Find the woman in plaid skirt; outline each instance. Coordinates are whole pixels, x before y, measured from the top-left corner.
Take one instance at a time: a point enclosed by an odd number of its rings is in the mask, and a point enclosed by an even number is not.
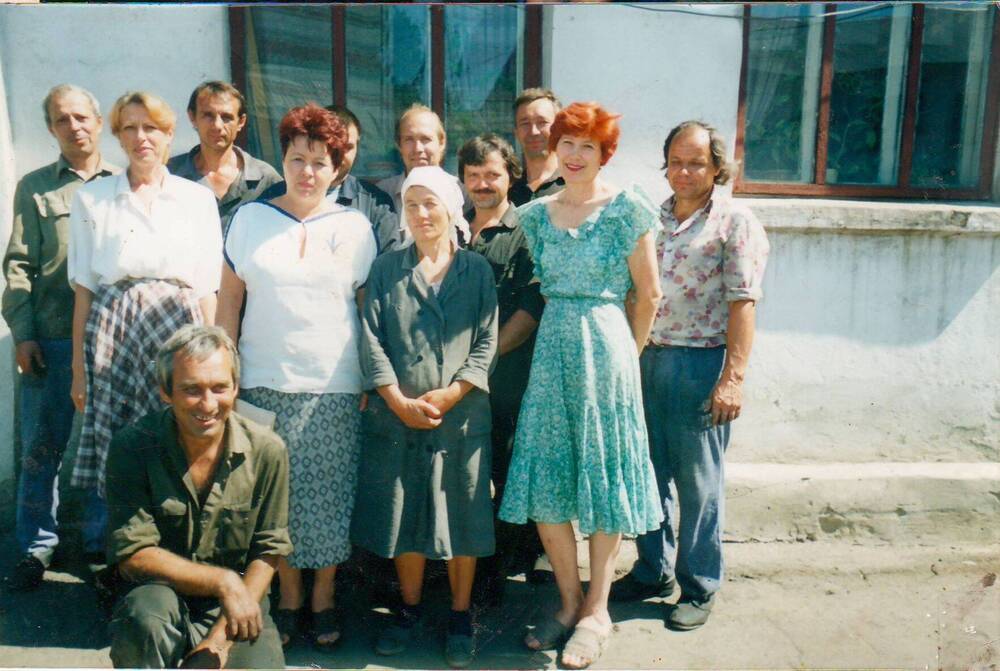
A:
[[[73,325],[73,377],[71,394],[78,411],[83,413],[83,426],[71,483],[79,487],[104,489],[105,462],[112,435],[126,424],[162,407],[155,375],[155,354],[161,345],[183,324],[213,323],[222,262],[220,225],[214,195],[203,186],[169,174],[164,165],[175,125],[175,114],[160,97],[146,92],[128,92],[117,100],[109,114],[111,127],[129,161],[127,172],[93,181],[77,191],[71,207],[68,273],[75,290]]]

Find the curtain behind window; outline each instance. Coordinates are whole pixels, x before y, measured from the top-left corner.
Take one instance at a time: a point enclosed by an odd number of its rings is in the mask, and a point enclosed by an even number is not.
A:
[[[248,105],[248,149],[250,153],[271,163],[281,172],[281,155],[278,136],[278,126],[282,117],[292,107],[312,101],[322,106],[329,105],[333,99],[331,67],[332,58],[330,13],[327,7],[253,7],[247,14],[245,55],[247,72],[246,96]]]

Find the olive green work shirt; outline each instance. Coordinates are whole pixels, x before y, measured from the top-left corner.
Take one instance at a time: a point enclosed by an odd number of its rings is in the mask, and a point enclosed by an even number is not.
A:
[[[116,434],[111,444],[108,458],[106,484],[109,515],[107,554],[109,565],[123,561],[144,547],[159,547],[192,561],[224,567],[242,573],[252,560],[267,555],[287,556],[292,550],[288,532],[289,457],[278,435],[231,412],[227,421],[223,454],[216,468],[210,490],[202,503],[188,471],[188,460],[178,440],[174,412],[169,408],[149,414]]]
[[[76,190],[85,183],[101,177],[122,172],[117,166],[101,161],[97,172],[90,179],[84,180],[61,155],[57,161],[27,174],[20,180],[15,191],[11,237],[3,261],[3,268],[6,284],[2,299],[2,315],[11,330],[15,343],[44,339],[67,339],[71,337],[74,293],[67,276],[67,254],[70,206]]]

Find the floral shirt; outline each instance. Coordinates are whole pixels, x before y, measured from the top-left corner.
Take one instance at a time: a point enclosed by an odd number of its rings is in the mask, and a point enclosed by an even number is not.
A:
[[[714,192],[706,206],[679,223],[673,216],[673,197],[662,203],[660,215],[664,227],[657,238],[657,253],[663,297],[657,312],[650,338],[651,344],[661,346],[712,347],[725,345],[730,301],[759,300],[769,246],[764,228],[747,207],[732,200],[728,195]]]

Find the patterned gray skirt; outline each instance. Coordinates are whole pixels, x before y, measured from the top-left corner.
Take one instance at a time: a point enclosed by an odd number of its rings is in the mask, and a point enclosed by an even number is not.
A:
[[[289,564],[296,568],[319,568],[339,564],[349,558],[351,550],[349,535],[357,482],[361,429],[360,394],[340,393],[313,394],[307,393],[286,393],[262,387],[240,390],[242,400],[276,414],[274,430],[285,441],[289,457],[290,474],[289,511],[289,530],[294,550],[288,558]]]
[[[103,492],[107,454],[113,434],[126,425],[149,413],[163,408],[155,368],[155,357],[161,345],[182,325],[203,323],[201,309],[192,289],[172,281],[155,279],[124,279],[112,285],[102,286],[95,295],[85,327],[84,350],[86,397],[79,447],[71,478],[72,487],[98,488]]]

